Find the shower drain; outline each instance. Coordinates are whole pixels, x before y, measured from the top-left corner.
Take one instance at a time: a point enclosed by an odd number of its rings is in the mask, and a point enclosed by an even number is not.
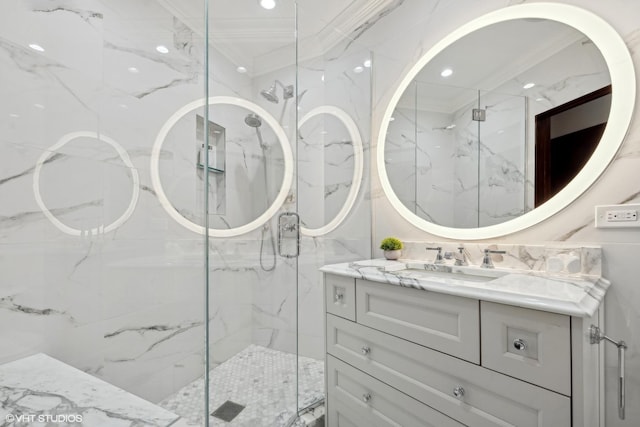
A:
[[[245,406],[239,404],[228,400],[217,408],[211,415],[224,421],[229,422],[233,420],[245,407]]]

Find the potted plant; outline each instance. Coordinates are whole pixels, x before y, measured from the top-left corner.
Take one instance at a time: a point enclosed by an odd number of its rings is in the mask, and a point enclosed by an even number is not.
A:
[[[384,250],[384,255],[386,259],[391,260],[397,260],[401,255],[401,251],[403,247],[403,243],[398,239],[394,237],[387,237],[382,240],[380,245],[380,249]]]

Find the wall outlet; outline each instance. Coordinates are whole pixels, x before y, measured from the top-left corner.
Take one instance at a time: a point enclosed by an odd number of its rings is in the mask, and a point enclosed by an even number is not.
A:
[[[623,205],[603,205],[595,207],[595,228],[619,228],[640,227],[640,222],[639,218],[640,212],[640,204],[627,204]]]

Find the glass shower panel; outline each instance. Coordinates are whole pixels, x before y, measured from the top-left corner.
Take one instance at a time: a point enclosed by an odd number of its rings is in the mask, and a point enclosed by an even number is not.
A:
[[[484,111],[485,120],[479,122],[479,141],[480,139],[478,193],[479,197],[478,226],[488,226],[501,223],[520,216],[526,212],[526,157],[527,153],[526,130],[526,97],[499,93],[492,91],[479,91],[479,108]]]
[[[122,394],[147,411],[143,421],[159,425],[173,424],[180,416],[164,403],[178,390],[203,376],[204,338],[203,268],[204,246],[200,235],[176,223],[168,213],[174,199],[164,197],[163,190],[188,173],[197,174],[179,150],[158,136],[171,115],[189,101],[203,96],[203,39],[169,1],[136,2],[111,0],[82,3],[61,0],[52,8],[40,2],[4,2],[0,8],[0,72],[7,83],[2,87],[2,115],[10,119],[0,121],[0,198],[9,202],[1,204],[0,239],[0,315],[4,324],[14,325],[3,341],[17,344],[0,350],[0,362],[25,361],[41,352],[58,361],[51,366],[69,365],[79,370],[76,374],[96,385],[81,391],[91,396],[100,388]],[[108,424],[111,416],[127,420],[135,414],[117,412],[108,407],[108,397],[95,396],[88,424]],[[204,18],[201,3],[187,15]],[[79,389],[79,381],[63,389]],[[45,373],[55,378],[58,370]],[[153,172],[162,163],[159,175]],[[195,197],[196,185],[189,191]]]
[[[296,417],[297,399],[297,250],[297,193],[295,177],[296,103],[299,93],[296,75],[296,6],[294,1],[281,1],[271,10],[263,9],[258,2],[235,2],[209,0],[207,43],[208,106],[203,111],[205,128],[222,127],[225,134],[224,171],[201,171],[203,186],[201,196],[200,209],[208,223],[208,335],[207,414],[201,413],[200,421],[207,419],[210,425],[285,425]],[[214,134],[205,129],[204,134],[210,145]],[[221,155],[212,146],[207,155]]]
[[[364,195],[368,186],[370,134],[371,74],[373,59],[369,51],[343,37],[335,37],[339,41],[324,52],[318,47],[323,46],[320,35],[325,38],[334,24],[318,22],[317,13],[311,14],[302,3],[299,9],[299,22],[303,27],[299,32],[300,56],[298,70],[299,91],[298,118],[297,159],[298,207],[302,225],[302,241],[298,275],[298,353],[298,405],[301,412],[324,403],[324,315],[323,276],[319,270],[323,265],[371,258],[371,236],[370,203]],[[322,34],[313,33],[310,28],[325,28]]]
[[[443,226],[462,228],[477,227],[478,197],[478,163],[479,143],[478,122],[473,120],[472,113],[478,102],[478,91],[472,89],[418,82],[417,87],[416,104],[417,118],[416,122],[417,136],[416,161],[416,213],[427,220]]]

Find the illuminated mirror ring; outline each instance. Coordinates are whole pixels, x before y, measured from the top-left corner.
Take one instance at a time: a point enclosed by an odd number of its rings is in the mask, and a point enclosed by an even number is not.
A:
[[[353,207],[360,188],[363,174],[363,146],[362,139],[356,124],[352,118],[343,110],[334,106],[321,106],[313,109],[303,116],[298,125],[299,130],[305,122],[318,115],[325,114],[332,115],[341,121],[347,129],[351,139],[354,153],[354,167],[351,186],[344,204],[336,216],[330,221],[322,227],[312,229],[301,226],[301,231],[303,235],[314,237],[320,236],[329,233],[338,227],[346,217]]]
[[[38,205],[41,210],[51,223],[64,233],[75,236],[95,235],[107,233],[116,229],[129,219],[135,209],[139,195],[139,176],[137,171],[134,167],[125,149],[118,143],[114,140],[104,135],[91,131],[80,131],[67,134],[60,138],[60,140],[50,147],[41,155],[36,164],[34,172],[33,185],[34,196]],[[81,230],[70,227],[66,225],[56,218],[46,206],[41,196],[40,189],[40,174],[43,165],[54,152],[73,140],[80,138],[92,138],[108,144],[114,148],[125,165],[130,169],[132,178],[132,198],[126,210],[120,217],[110,224],[106,226],[102,225],[90,230]]]
[[[407,73],[392,96],[382,118],[377,144],[376,164],[381,185],[386,196],[395,210],[409,222],[420,229],[438,236],[462,240],[473,240],[491,238],[516,232],[532,226],[550,217],[567,206],[588,189],[603,172],[614,158],[628,130],[634,108],[636,88],[635,75],[632,59],[624,41],[611,26],[595,14],[575,6],[552,3],[532,3],[511,6],[486,14],[462,26],[434,45]],[[608,67],[612,86],[612,95],[609,119],[599,144],[589,160],[575,178],[553,197],[537,208],[519,217],[499,224],[473,229],[463,229],[441,226],[423,219],[404,206],[392,189],[385,167],[385,139],[392,114],[402,95],[424,66],[451,44],[475,31],[496,23],[520,18],[537,18],[557,21],[573,27],[588,37],[599,49]]]
[[[293,175],[293,156],[289,141],[284,130],[273,116],[256,104],[240,98],[225,96],[208,97],[208,105],[217,105],[221,104],[232,105],[244,108],[260,116],[274,131],[280,143],[284,158],[284,173],[282,185],[279,192],[273,202],[259,217],[248,223],[238,227],[227,229],[218,229],[208,228],[208,234],[212,237],[232,237],[247,233],[260,227],[276,214],[284,202],[292,185]],[[152,149],[150,162],[152,185],[163,208],[174,220],[184,227],[194,232],[204,235],[206,228],[189,220],[180,214],[173,206],[165,194],[160,178],[159,169],[159,162],[161,150],[168,133],[179,120],[189,113],[206,105],[207,98],[201,98],[185,105],[175,112],[165,123],[160,130],[156,138]]]

